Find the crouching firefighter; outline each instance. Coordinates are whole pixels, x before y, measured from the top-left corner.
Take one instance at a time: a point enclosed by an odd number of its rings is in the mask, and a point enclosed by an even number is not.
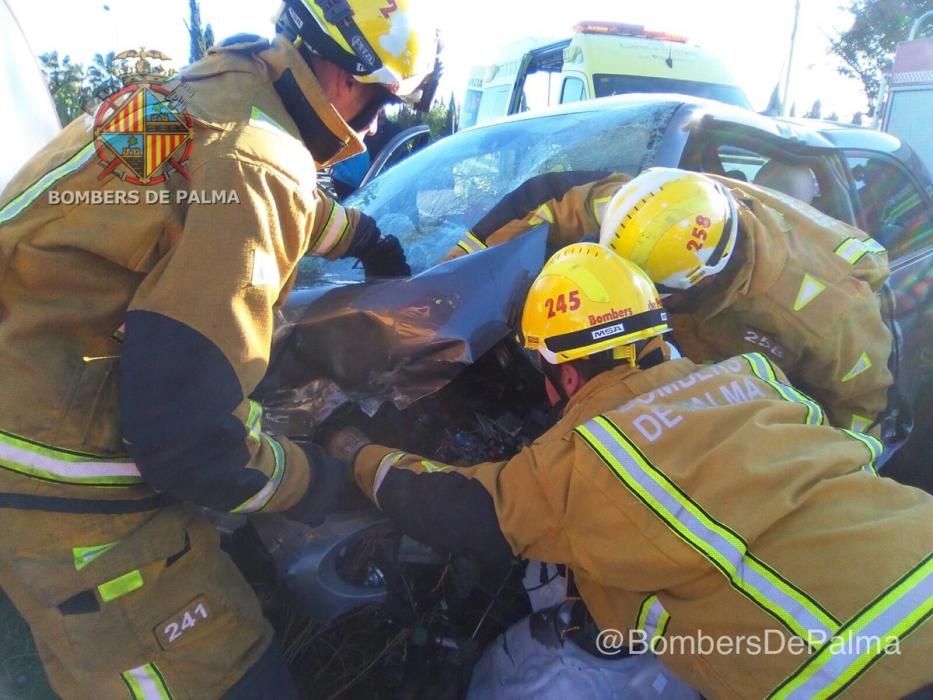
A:
[[[308,524],[318,522],[335,501],[341,474],[335,462],[313,445],[299,445],[263,430],[261,406],[249,398],[267,368],[275,307],[289,293],[301,256],[356,257],[384,272],[406,271],[397,240],[382,238],[370,219],[320,197],[314,176],[319,167],[361,151],[361,137],[388,101],[423,102],[435,81],[437,33],[423,26],[411,1],[397,0],[389,14],[378,0],[287,0],[273,41],[241,37],[217,48],[184,71],[178,82],[190,93],[190,157],[159,184],[106,173],[98,162],[92,120],[75,120],[23,168],[0,199],[0,539],[0,585],[29,624],[53,689],[63,698],[289,698],[296,694],[280,651],[249,586],[218,545],[218,537],[199,507],[238,513],[275,511]],[[106,206],[53,204],[49,192],[117,191]],[[184,192],[234,192],[225,204],[198,204]]]
[[[405,533],[435,547],[488,559],[506,560],[514,555],[568,565],[589,612],[614,645],[635,650],[649,634],[657,658],[705,697],[830,697],[847,689],[854,698],[900,697],[933,681],[928,659],[933,637],[933,498],[924,492],[875,475],[881,442],[866,434],[830,426],[821,405],[790,385],[777,365],[763,352],[752,352],[709,365],[669,357],[662,335],[670,329],[657,291],[645,273],[605,247],[593,243],[569,245],[550,258],[528,293],[521,324],[524,343],[539,356],[550,401],[563,405],[562,418],[540,438],[508,461],[456,467],[367,441],[363,434],[345,429],[326,443],[335,456],[352,459],[357,484]]]
[[[745,352],[762,352],[826,408],[830,424],[880,436],[891,451],[904,442],[910,427],[910,414],[893,385],[892,370],[899,363],[878,295],[889,274],[887,256],[882,246],[861,232],[781,193],[748,183],[668,168],[652,168],[633,179],[626,175],[589,172],[548,173],[530,179],[498,203],[450,253],[454,256],[506,241],[540,223],[549,223],[552,248],[568,245],[591,235],[646,271],[664,296],[676,340],[684,355],[698,362],[716,361]]]

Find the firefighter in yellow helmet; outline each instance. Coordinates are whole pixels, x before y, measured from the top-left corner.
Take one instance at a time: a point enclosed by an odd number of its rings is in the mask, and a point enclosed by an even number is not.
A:
[[[505,241],[540,223],[550,224],[550,243],[554,248],[592,236],[644,268],[665,296],[676,338],[685,356],[698,361],[714,361],[746,351],[761,351],[825,407],[832,425],[880,435],[879,419],[888,407],[892,376],[889,366],[893,337],[883,320],[878,293],[889,273],[885,249],[857,229],[828,217],[801,202],[759,186],[711,175],[654,167],[631,179],[628,175],[590,172],[549,173],[529,180],[497,204],[452,251],[453,257]],[[885,443],[896,443],[904,438],[892,417],[885,429]]]
[[[875,474],[873,465],[882,447],[874,437],[829,426],[819,404],[792,386],[766,352],[752,352],[703,366],[686,359],[668,360],[662,335],[669,329],[658,294],[645,274],[607,248],[592,243],[571,245],[554,254],[530,288],[521,322],[524,344],[539,354],[552,402],[566,401],[559,422],[509,461],[458,467],[369,442],[361,432],[345,428],[326,443],[333,455],[352,460],[358,485],[406,534],[436,547],[494,560],[518,556],[567,565],[599,630],[594,640],[610,653],[654,651],[665,665],[706,697],[832,697],[846,689],[853,698],[900,697],[933,681],[928,655],[933,636],[933,497]],[[508,687],[505,679],[496,678],[485,687]]]
[[[264,430],[261,406],[249,398],[267,368],[275,308],[290,290],[302,255],[359,257],[373,274],[406,272],[398,241],[383,237],[369,218],[320,196],[315,171],[361,150],[361,137],[388,101],[429,102],[437,71],[437,34],[423,26],[410,0],[287,0],[273,41],[243,35],[222,43],[172,81],[135,97],[156,102],[163,123],[166,92],[173,94],[171,112],[190,115],[190,149],[146,184],[119,162],[99,163],[105,148],[89,117],[75,120],[22,168],[0,197],[0,512],[0,586],[29,623],[52,687],[63,698],[287,698],[296,695],[282,656],[249,586],[223,552],[200,507],[238,513],[273,511],[314,524],[332,507],[342,484],[342,469],[315,446],[297,444]]]

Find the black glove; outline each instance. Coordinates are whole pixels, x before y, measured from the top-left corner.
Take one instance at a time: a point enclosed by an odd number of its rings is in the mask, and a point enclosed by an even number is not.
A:
[[[393,235],[381,237],[363,256],[362,254],[359,258],[363,265],[367,278],[374,277],[380,278],[397,277],[406,277],[411,275],[411,269],[407,263],[405,253],[398,239]]]
[[[298,503],[282,513],[286,518],[314,526],[320,525],[328,514],[334,511],[352,477],[352,468],[344,462],[328,455],[317,444],[306,442],[295,443],[302,448],[308,458],[311,480],[308,490]]]
[[[354,241],[344,257],[356,257],[363,265],[367,278],[374,277],[393,277],[410,276],[411,272],[403,249],[395,236],[383,236],[374,219],[360,211],[360,218],[355,231]]]

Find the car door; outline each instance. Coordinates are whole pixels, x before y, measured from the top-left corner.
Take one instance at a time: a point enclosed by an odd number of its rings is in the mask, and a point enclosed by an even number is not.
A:
[[[912,437],[889,464],[884,473],[900,480],[933,491],[933,469],[929,467],[928,448],[929,436],[933,430],[933,306],[933,201],[930,195],[933,184],[925,183],[895,158],[875,151],[847,149],[845,155],[855,186],[861,223],[888,249],[891,266],[890,284],[894,292],[895,314],[903,341],[901,372],[898,383],[913,401],[914,427]]]

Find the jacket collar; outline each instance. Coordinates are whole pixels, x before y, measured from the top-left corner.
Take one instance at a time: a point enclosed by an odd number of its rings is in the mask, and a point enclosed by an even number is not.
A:
[[[647,369],[634,368],[626,364],[620,365],[596,376],[586,383],[568,402],[563,413],[563,418],[572,417],[580,410],[593,405],[598,394],[606,391],[610,393],[613,404],[617,407],[638,396],[645,394],[662,385],[687,375],[696,369],[696,365],[688,359],[681,358],[665,361]],[[628,391],[628,396],[619,389],[624,385]]]
[[[297,125],[303,141],[321,167],[340,161],[362,152],[364,148],[361,138],[353,131],[329,101],[314,73],[295,47],[281,35],[277,35],[267,50],[261,52],[258,57],[267,65],[275,87],[287,109]]]
[[[766,205],[756,197],[731,183],[730,189],[738,204],[739,228],[742,261],[741,267],[727,285],[706,295],[692,313],[703,319],[709,319],[742,299],[756,296],[765,292],[774,285],[784,268],[788,255],[785,235],[778,235],[789,230],[790,226],[786,219],[776,210]]]

